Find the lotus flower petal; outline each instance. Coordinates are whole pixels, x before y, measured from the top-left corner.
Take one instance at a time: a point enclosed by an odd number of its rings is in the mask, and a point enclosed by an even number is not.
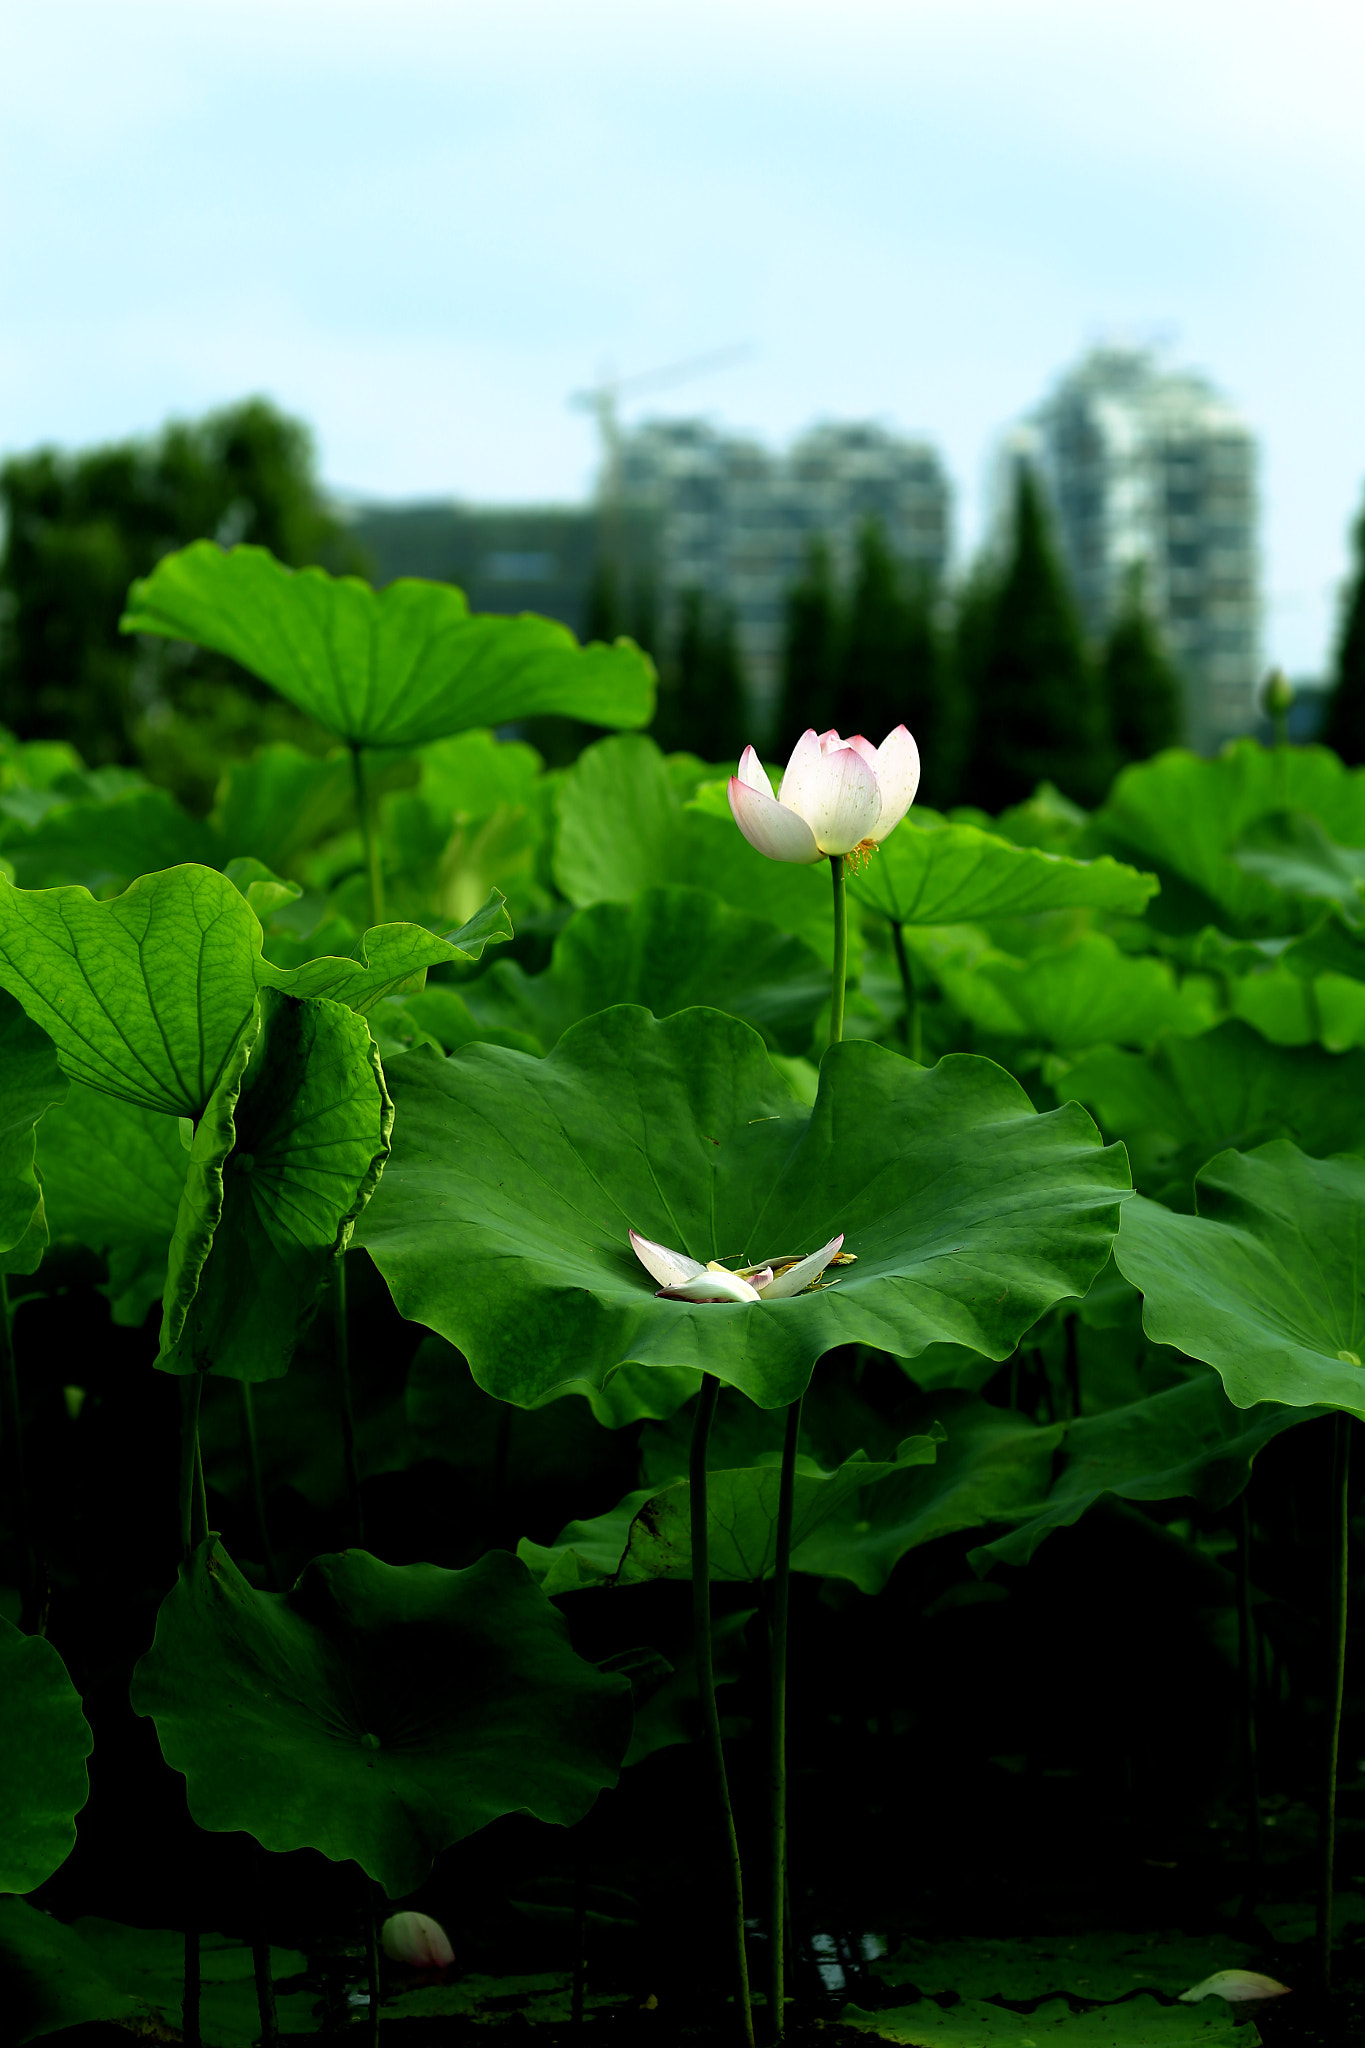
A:
[[[702,1268],[695,1278],[679,1285],[662,1287],[657,1292],[659,1298],[704,1303],[755,1302],[761,1299],[755,1288],[736,1274],[721,1270]]]
[[[798,1293],[821,1275],[842,1247],[845,1236],[841,1233],[824,1246],[821,1250],[801,1260],[764,1286],[757,1287],[761,1297],[767,1301],[788,1298]]]
[[[916,743],[904,725],[899,725],[886,739],[876,753],[876,771],[883,808],[871,836],[879,844],[907,813],[917,792],[920,778],[920,760]]]
[[[875,771],[857,750],[845,746],[824,752],[819,738],[809,729],[797,743],[785,772],[779,798],[782,805],[798,812],[806,821],[822,854],[835,855],[852,851],[874,829],[882,806]]]
[[[440,1969],[449,1967],[454,1962],[454,1953],[445,1931],[433,1918],[415,1911],[406,1911],[387,1918],[382,1927],[381,1942],[384,1952],[390,1959],[417,1968]]]
[[[772,793],[771,783],[755,749],[750,745],[745,747],[738,764],[737,779],[747,787],[771,797]]]
[[[1264,1974],[1237,1969],[1229,1969],[1214,1973],[1180,1995],[1180,2002],[1200,2002],[1209,1996],[1217,1996],[1230,2003],[1265,2000],[1287,1994],[1292,1988]]]
[[[764,787],[761,791],[735,775],[728,782],[728,795],[732,814],[743,835],[760,853],[777,860],[802,864],[813,864],[821,858],[821,850],[810,827],[801,816],[772,797],[764,776]]]
[[[666,1288],[685,1284],[707,1270],[704,1264],[658,1243],[647,1239],[632,1229],[629,1233],[631,1244],[643,1266],[660,1285]]]
[[[842,741],[836,731],[829,734],[821,736],[822,748],[826,753],[843,748],[850,748],[860,754],[876,774],[879,766],[878,750],[861,734]]]

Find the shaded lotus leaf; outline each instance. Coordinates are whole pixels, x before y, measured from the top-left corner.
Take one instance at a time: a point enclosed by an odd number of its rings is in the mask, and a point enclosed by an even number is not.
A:
[[[1096,1416],[1084,1416],[1066,1427],[1061,1474],[1035,1508],[1009,1533],[971,1553],[972,1565],[983,1574],[997,1563],[1024,1565],[1054,1529],[1073,1525],[1105,1493],[1124,1499],[1153,1501],[1190,1498],[1211,1509],[1223,1508],[1246,1487],[1255,1455],[1275,1436],[1325,1410],[1290,1410],[1268,1399],[1248,1408],[1234,1407],[1214,1373],[1201,1374],[1147,1398]]]
[[[499,1977],[470,1973],[452,1983],[434,1984],[400,1992],[384,2001],[385,2020],[465,2018],[484,2024],[515,2023],[564,2027],[571,2022],[573,1978],[568,1972]],[[628,1994],[619,1992],[586,1992],[582,1999],[584,2011],[599,2011],[627,2003]]]
[[[276,871],[285,870],[317,844],[351,827],[355,816],[354,767],[349,751],[338,748],[322,758],[283,742],[256,748],[248,760],[230,763],[219,786],[211,819],[226,857],[254,856]]]
[[[375,1048],[364,1020],[338,1004],[262,994],[260,1024],[242,1075],[229,1076],[197,1128],[171,1246],[159,1364],[175,1374],[202,1371],[245,1380],[273,1379],[287,1371],[297,1340],[315,1310],[318,1295],[383,1169],[393,1114]]]
[[[107,1257],[109,1279],[106,1287],[114,1322],[137,1326],[165,1290],[168,1251],[189,1167],[189,1155],[176,1118],[130,1104],[73,1081],[65,1100],[47,1112],[38,1128],[38,1159],[49,1226],[54,1239],[70,1238]]]
[[[434,1335],[420,1343],[408,1372],[404,1403],[413,1460],[436,1457],[466,1475],[465,1483],[488,1489],[500,1464],[505,1484],[515,1492],[573,1479],[589,1483],[619,1461],[622,1441],[600,1422],[586,1400],[567,1397],[535,1411],[511,1411],[478,1388],[459,1352]]]
[[[79,884],[100,895],[125,888],[137,876],[187,863],[218,864],[220,844],[211,825],[188,814],[167,790],[133,785],[108,798],[78,797],[46,809],[42,817],[27,831],[11,830],[5,837],[5,854],[14,866],[14,880],[25,890]]]
[[[494,726],[540,714],[558,713],[600,725],[643,726],[654,711],[654,670],[648,658],[629,640],[580,647],[566,626],[537,616],[471,615],[462,592],[452,585],[402,578],[377,591],[356,577],[333,577],[318,567],[291,571],[261,547],[239,546],[227,551],[203,540],[163,557],[149,577],[133,583],[120,629],[186,641],[223,653],[272,686],[300,710],[354,747],[416,747],[472,726]]]
[[[164,2039],[181,2025],[185,1937],[178,1931],[137,1928],[89,1916],[67,1925],[19,1900],[0,1900],[0,1975],[5,1983],[7,2018],[16,2030],[6,2037],[17,2044],[94,2022],[113,2021],[135,2034]],[[251,2048],[261,2032],[251,1947],[216,1933],[200,1936],[200,2019],[203,2048]],[[312,1992],[277,1995],[277,2016],[282,2033],[293,2035],[317,2030]],[[308,1963],[302,1952],[271,1948],[272,1974],[277,1981],[301,1975]]]
[[[1232,848],[1232,860],[1245,872],[1263,880],[1289,897],[1337,904],[1352,923],[1359,921],[1362,887],[1365,883],[1365,850],[1359,847],[1342,847],[1332,840],[1317,818],[1303,812],[1279,811],[1258,819]]]
[[[1181,982],[1166,961],[1124,953],[1107,934],[1087,933],[1065,948],[1022,959],[991,949],[974,958],[932,962],[933,972],[951,1003],[983,1030],[1033,1039],[1050,1046],[1079,1048],[1105,1043],[1146,1046],[1162,1034],[1190,1035],[1204,1032],[1216,1022],[1220,1006],[1209,978],[1190,974]]]
[[[351,957],[319,956],[287,969],[262,960],[257,969],[260,982],[297,997],[324,998],[364,1015],[382,1000],[406,988],[420,992],[428,967],[477,961],[485,946],[514,936],[502,894],[495,889],[475,916],[461,928],[443,937],[412,923],[396,923],[372,927],[361,936]]]
[[[862,870],[848,881],[851,895],[896,923],[915,925],[970,924],[1072,908],[1084,908],[1139,916],[1158,886],[1155,877],[1103,857],[1088,863],[1014,844],[969,824],[949,822],[917,808],[893,831]]]
[[[1103,1046],[1077,1060],[1054,1084],[1059,1096],[1083,1101],[1107,1133],[1126,1142],[1142,1192],[1160,1195],[1173,1185],[1187,1187],[1198,1167],[1227,1147],[1244,1150],[1275,1137],[1286,1137],[1311,1154],[1365,1149],[1365,1052],[1338,1056],[1316,1046],[1293,1049],[1271,1044],[1239,1020],[1230,1020],[1198,1038],[1164,1038],[1145,1056]]]
[[[721,792],[718,807],[709,808],[706,792],[694,803],[685,803],[664,756],[652,740],[637,734],[604,739],[585,749],[563,780],[556,795],[555,880],[562,893],[579,908],[601,902],[628,902],[640,889],[673,885],[703,889],[750,916],[801,938],[828,967],[833,951],[832,889],[825,862],[809,867],[769,860],[748,844],[734,824]],[[855,971],[860,952],[859,924],[853,918],[849,928],[850,971]]]
[[[623,1364],[708,1370],[766,1407],[785,1404],[804,1388],[815,1360],[837,1344],[862,1341],[904,1357],[945,1339],[1002,1358],[1055,1299],[1084,1292],[1106,1257],[1128,1176],[1120,1149],[1105,1150],[1078,1104],[1040,1116],[1016,1082],[990,1061],[958,1056],[926,1071],[871,1043],[843,1043],[825,1055],[814,1109],[795,1101],[751,1028],[712,1009],[692,1009],[663,1021],[624,1005],[574,1025],[544,1061],[477,1044],[444,1061],[423,1047],[393,1062],[387,1072],[396,1103],[393,1157],[357,1231],[405,1316],[439,1332],[464,1353],[480,1386],[523,1407],[575,1386],[605,1387]],[[630,1227],[704,1262],[803,1256],[842,1231],[856,1261],[818,1291],[750,1306],[661,1301],[627,1241]]]
[[[197,1550],[159,1611],[154,1643],[135,1669],[132,1692],[135,1711],[153,1718],[166,1762],[185,1775],[191,1815],[209,1831],[246,1830],[271,1851],[312,1846],[333,1860],[355,1859],[392,1896],[416,1889],[439,1851],[511,1811],[566,1825],[578,1820],[615,1778],[632,1726],[629,1680],[603,1673],[573,1652],[564,1621],[515,1558],[492,1551],[464,1572],[423,1565],[392,1567],[356,1549],[313,1560],[287,1595],[255,1591],[211,1536]]]
[[[45,1882],[69,1855],[76,1838],[75,1816],[84,1807],[90,1790],[85,1762],[94,1744],[79,1696],[56,1649],[42,1637],[27,1635],[0,1618],[0,1751],[5,1763],[0,1775],[0,1892],[27,1893]]]
[[[1061,2048],[1245,2048],[1246,2032],[1238,2029],[1232,2009],[1216,1998],[1197,2006],[1165,2005],[1146,1993],[1120,2003],[1078,2011],[1062,1999],[1048,2001],[1026,2013],[968,1998],[946,2009],[927,1999],[908,2007],[869,2013],[851,2004],[840,2013],[840,2023],[878,2038],[919,2048],[1038,2048],[1043,2041]]]
[[[635,1492],[606,1516],[568,1526],[554,1546],[542,1547],[523,1539],[517,1553],[549,1595],[596,1583],[627,1585],[655,1579],[686,1579],[691,1573],[691,1492],[684,1478],[656,1491]],[[762,1579],[774,1568],[781,1454],[775,1452],[763,1466],[708,1472],[707,1517],[711,1579],[744,1582]],[[792,1565],[805,1570],[803,1545],[835,1515],[868,1497],[880,1481],[913,1467],[933,1463],[937,1438],[923,1435],[902,1441],[892,1462],[872,1462],[860,1451],[833,1471],[824,1471],[811,1458],[798,1455],[794,1482]]]
[[[1217,1968],[1242,1967],[1255,1953],[1244,1944],[1221,1936],[1193,1936],[1178,1932],[1145,1933],[1091,1932],[1067,1936],[991,1939],[903,1940],[892,1954],[871,1965],[876,1976],[893,1987],[912,1985],[926,1998],[952,1993],[964,1999],[1002,1998],[1023,2003],[1059,1993],[1094,2001],[1119,2000],[1140,1989],[1178,1997],[1194,1979]]]
[[[1201,1169],[1194,1182],[1197,1214],[1182,1216],[1142,1197],[1134,1198],[1113,1255],[1120,1270],[1143,1293],[1143,1325],[1149,1335],[1213,1366],[1238,1409],[1269,1401],[1298,1409],[1340,1409],[1365,1417],[1365,1299],[1360,1290],[1360,1246],[1365,1217],[1365,1160],[1348,1155],[1323,1160],[1309,1158],[1286,1140],[1275,1140],[1248,1153],[1223,1152]]]
[[[572,1022],[618,1003],[640,1004],[660,1018],[703,1002],[743,1018],[780,1050],[797,1054],[810,1046],[815,1020],[829,998],[829,970],[800,938],[768,925],[698,889],[648,887],[624,903],[601,902],[574,915],[556,939],[549,969],[532,977],[513,962],[500,962],[464,992],[470,1010],[481,1023],[531,1034],[547,1052]]]
[[[28,1018],[16,1000],[0,994],[0,1253],[14,1248],[25,1237],[40,1205],[39,1181],[35,1171],[36,1129],[46,1112],[65,1098],[69,1086],[51,1038]]]

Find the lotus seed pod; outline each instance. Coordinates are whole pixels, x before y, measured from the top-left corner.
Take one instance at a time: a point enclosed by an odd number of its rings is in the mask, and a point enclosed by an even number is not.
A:
[[[444,1929],[431,1917],[415,1911],[408,1911],[392,1916],[383,1923],[381,1941],[385,1956],[414,1968],[443,1969],[454,1963],[454,1953]]]

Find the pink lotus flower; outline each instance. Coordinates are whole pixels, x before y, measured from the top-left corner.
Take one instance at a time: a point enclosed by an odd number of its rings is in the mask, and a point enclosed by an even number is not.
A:
[[[846,741],[834,730],[819,734],[808,728],[793,749],[776,800],[755,750],[747,746],[727,789],[733,818],[748,841],[766,857],[810,865],[823,857],[871,853],[903,818],[914,800],[921,774],[916,741],[902,724],[877,748],[860,735]]]
[[[449,1967],[454,1961],[454,1952],[444,1929],[431,1917],[415,1911],[404,1911],[385,1920],[381,1932],[381,1945],[385,1954],[392,1960],[415,1968],[442,1969]]]
[[[750,1303],[790,1298],[816,1283],[830,1263],[850,1261],[852,1254],[839,1255],[844,1241],[842,1233],[817,1252],[803,1258],[780,1258],[760,1267],[744,1267],[733,1273],[716,1261],[704,1264],[629,1230],[630,1241],[641,1263],[659,1283],[658,1298],[695,1302]]]

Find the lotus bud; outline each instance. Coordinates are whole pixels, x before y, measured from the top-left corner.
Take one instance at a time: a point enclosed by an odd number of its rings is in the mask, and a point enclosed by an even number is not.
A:
[[[381,1933],[381,1943],[384,1953],[390,1960],[421,1969],[445,1969],[454,1962],[454,1953],[444,1929],[432,1918],[419,1912],[407,1911],[390,1917],[384,1922]]]

